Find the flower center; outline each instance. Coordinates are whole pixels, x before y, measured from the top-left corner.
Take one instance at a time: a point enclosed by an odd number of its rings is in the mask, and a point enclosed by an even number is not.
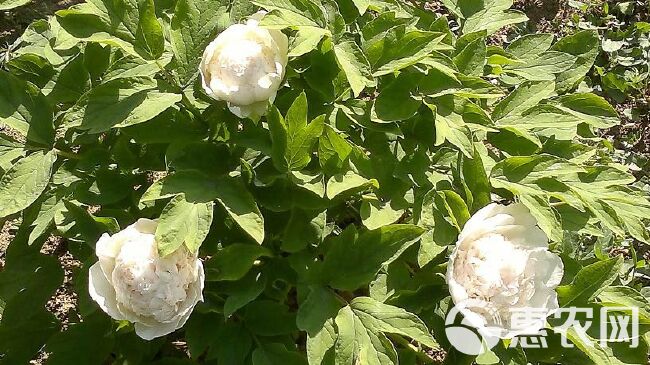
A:
[[[163,322],[169,321],[174,318],[180,305],[187,298],[187,291],[195,276],[190,256],[185,250],[179,250],[167,257],[159,258],[156,245],[152,235],[145,240],[130,240],[124,244],[116,260],[116,265],[112,275],[113,283],[115,283],[116,299],[122,307],[131,311],[140,316],[152,316],[156,321]]]
[[[525,277],[523,275],[528,259],[528,252],[518,248],[499,234],[493,234],[482,237],[475,241],[469,242],[467,247],[460,250],[454,266],[454,270],[458,281],[467,291],[470,298],[491,301],[498,297],[510,297],[518,293]]]

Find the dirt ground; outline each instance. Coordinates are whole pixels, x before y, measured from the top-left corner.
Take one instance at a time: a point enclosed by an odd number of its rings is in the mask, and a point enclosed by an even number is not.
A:
[[[556,34],[561,36],[571,32],[567,22],[577,11],[567,5],[567,0],[515,0],[515,8],[525,12],[530,20],[527,25],[530,31],[545,32]],[[84,0],[34,0],[29,5],[10,11],[0,12],[0,51],[12,44],[32,21],[43,18],[61,9],[83,1]],[[75,312],[77,297],[72,288],[72,271],[81,264],[67,251],[65,241],[51,236],[43,247],[43,253],[51,254],[57,256],[65,271],[65,281],[52,297],[47,306],[65,326],[71,314]],[[621,126],[612,129],[606,133],[613,140],[629,140],[628,136],[634,136],[637,140],[630,149],[640,153],[646,153],[650,159],[650,112],[635,121],[623,115],[623,111],[628,108],[641,106],[646,108],[650,100],[650,90],[645,97],[623,103],[612,102],[622,116],[623,122]],[[12,220],[4,222],[0,231],[0,272],[4,267],[4,257],[5,251],[16,229],[17,221]],[[427,9],[440,14],[447,13],[439,0],[411,0],[415,3],[420,4]],[[507,40],[510,30],[506,29],[490,38],[493,43],[501,43]],[[45,360],[46,356],[42,356],[32,364],[39,364]]]
[[[82,0],[33,0],[30,4],[8,11],[0,12],[0,48],[12,43],[19,37],[22,32],[32,21],[43,18],[61,9],[66,8],[74,4],[82,2]]]

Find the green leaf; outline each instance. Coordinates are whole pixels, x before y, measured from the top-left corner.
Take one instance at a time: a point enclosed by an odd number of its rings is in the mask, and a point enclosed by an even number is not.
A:
[[[76,202],[68,201],[64,200],[65,209],[55,212],[54,220],[57,230],[66,237],[74,240],[83,241],[94,249],[94,245],[98,240],[102,234],[107,232],[116,233],[119,231],[119,225],[114,218],[98,217],[94,216],[88,212],[86,207],[81,206]]]
[[[510,115],[520,115],[528,109],[536,105],[542,100],[552,95],[555,85],[553,81],[543,81],[539,82],[525,82],[518,86],[516,90],[511,93],[496,105],[492,114],[492,119],[497,120]]]
[[[206,135],[207,131],[206,125],[192,118],[188,112],[170,108],[147,122],[121,128],[121,133],[135,140],[136,142],[144,144],[167,143],[180,143],[200,140]]]
[[[438,345],[430,334],[425,324],[416,316],[403,309],[384,304],[367,297],[360,297],[354,299],[349,305],[340,310],[335,320],[338,333],[335,345],[335,360],[337,364],[351,364],[394,365],[398,364],[397,353],[393,345],[384,334],[389,333],[409,337],[423,345],[432,348],[437,348]]]
[[[302,354],[295,351],[290,351],[286,349],[284,345],[277,343],[273,343],[271,344],[265,344],[255,349],[252,356],[252,361],[253,365],[274,365],[278,364],[295,365],[307,365],[307,361]]]
[[[151,78],[161,71],[161,66],[165,66],[170,60],[169,58],[153,61],[140,58],[129,54],[124,54],[120,49],[111,48],[111,54],[108,66],[104,71],[103,69],[102,84],[117,79],[138,77]],[[92,55],[88,55],[90,62],[93,62],[96,56]]]
[[[277,108],[273,107],[267,118],[271,134],[272,146],[272,156],[274,164],[279,171],[298,171],[307,166],[311,160],[312,149],[323,130],[325,116],[320,116],[313,120],[311,123],[307,124],[307,98],[303,91],[291,106],[286,116],[286,121],[280,114]]]
[[[567,70],[572,67],[576,59],[576,57],[568,53],[553,51],[547,51],[521,65],[514,65],[505,67],[504,71],[524,78],[531,81],[538,81],[555,80],[555,75]]]
[[[396,258],[409,247],[424,233],[424,229],[413,225],[395,224],[358,234],[352,225],[336,238],[331,239],[331,246],[325,257],[323,268],[323,274],[328,279],[331,286],[343,290],[354,290],[366,284],[372,280],[382,266],[386,265]]]
[[[45,347],[46,351],[52,355],[48,359],[48,364],[62,365],[73,363],[83,365],[91,365],[104,362],[110,355],[113,348],[114,338],[112,334],[112,322],[107,316],[97,313],[85,318],[83,322],[71,325],[67,330],[56,334],[49,339]]]
[[[7,251],[7,261],[6,265],[0,274],[0,297],[4,303],[0,325],[0,351],[3,355],[3,362],[14,364],[25,364],[35,357],[37,353],[54,333],[58,332],[60,328],[59,321],[45,307],[46,303],[62,283],[64,274],[61,266],[56,257],[43,255],[33,251],[28,251],[26,245],[19,239],[14,239]],[[17,337],[17,333],[23,334]]]
[[[547,235],[552,242],[561,242],[563,235],[561,228],[561,224],[554,209],[550,205],[546,197],[538,195],[527,195],[520,195],[520,200],[528,209],[535,218],[539,226]]]
[[[434,349],[439,346],[424,323],[415,315],[401,308],[389,305],[379,302],[367,297],[357,297],[350,304],[351,309],[355,314],[367,328],[373,328],[379,331],[383,332],[396,334],[410,338],[427,347]]]
[[[372,230],[390,224],[394,223],[400,219],[404,214],[404,210],[394,210],[389,203],[382,204],[379,200],[372,198],[365,198],[365,196],[360,209],[360,215],[364,226]]]
[[[370,4],[370,1],[368,0],[352,0],[355,6],[358,10],[359,11],[359,15],[364,15]]]
[[[49,182],[52,173],[53,165],[56,160],[57,155],[52,151],[46,153],[42,152],[36,152],[18,161],[4,174],[0,180],[0,217],[5,217],[9,215],[17,213],[31,205],[43,193]]]
[[[323,327],[328,319],[335,317],[341,307],[341,303],[329,289],[322,287],[311,287],[308,296],[300,305],[297,314],[296,320],[297,326],[300,330],[305,331],[309,334],[316,335]]]
[[[384,45],[381,56],[377,62],[373,63],[373,67],[376,71],[372,75],[376,77],[393,73],[400,70],[418,63],[424,59],[436,50],[446,50],[452,48],[442,42],[446,35],[436,32],[412,31],[400,34],[393,28],[394,33],[389,32],[389,36]]]
[[[246,188],[240,179],[232,178],[215,179],[215,191],[216,199],[225,209],[230,216],[244,231],[258,243],[262,244],[265,236],[264,223],[264,218],[258,208],[255,200],[252,195]]]
[[[322,240],[326,223],[326,216],[325,212],[311,211],[311,212],[296,208],[295,207],[292,211],[283,234],[281,247],[283,251],[290,252],[298,252],[304,249],[311,244],[319,244]]]
[[[208,203],[216,199],[238,225],[257,242],[261,244],[264,239],[264,219],[258,208],[254,198],[239,178],[223,177],[212,179],[201,173],[192,170],[179,172],[166,177],[151,185],[141,198],[140,203],[176,196],[183,193],[186,199],[195,203]]]
[[[645,324],[650,323],[650,301],[635,289],[627,286],[609,286],[598,294],[599,304],[606,307],[638,308],[639,319],[640,323]]]
[[[335,363],[338,364],[352,365],[362,363],[370,365],[392,365],[397,364],[397,353],[393,345],[384,334],[378,331],[374,328],[367,328],[358,316],[357,317],[349,305],[341,309],[335,320],[338,333],[335,345]]]
[[[290,180],[298,187],[314,194],[319,197],[323,197],[325,194],[325,185],[323,177],[320,173],[315,175],[309,173],[305,173],[297,171],[290,172]]]
[[[181,100],[181,95],[159,91],[154,82],[145,78],[127,78],[123,79],[117,79],[101,85],[93,89],[87,94],[72,108],[65,114],[65,121],[70,126],[75,126],[87,130],[91,133],[105,132],[114,127],[125,127],[148,121],[155,117]],[[107,108],[111,109],[111,113],[106,113]]]
[[[593,264],[583,267],[576,275],[572,283],[568,285],[564,285],[557,288],[558,298],[562,307],[574,305],[587,304],[596,297],[609,285],[618,277],[620,269],[624,260],[620,257],[613,258],[603,261],[599,261]]]
[[[467,157],[471,158],[474,147],[471,138],[470,132],[468,128],[462,120],[451,119],[436,112],[435,117],[436,136],[435,145],[438,146],[442,145],[446,141],[447,141],[459,149]],[[429,107],[434,107],[434,113],[436,110],[435,106],[429,104]]]
[[[154,1],[152,0],[140,0],[138,5],[139,15],[138,24],[136,32],[136,45],[140,45],[153,58],[158,58],[163,54],[165,46],[165,41],[163,32],[163,28],[156,16]]]
[[[503,27],[527,21],[528,17],[523,12],[512,10],[508,10],[513,4],[513,0],[488,0],[475,4],[470,1],[463,1],[461,0],[457,3],[461,3],[460,7],[462,14],[466,19],[463,25],[462,32],[466,34],[483,30],[487,31],[487,35],[494,33]],[[455,3],[455,0],[448,0],[444,3]]]
[[[197,359],[202,356],[211,345],[219,340],[218,335],[222,327],[223,318],[218,313],[203,313],[196,311],[198,312],[193,312],[184,327],[185,331],[185,340],[186,338],[189,353],[193,359]]]
[[[277,10],[281,13],[283,18],[289,23],[296,26],[307,26],[320,28],[324,28],[326,23],[325,18],[324,11],[321,7],[309,0],[253,0],[252,3],[261,7],[269,11]]]
[[[301,27],[292,41],[290,47],[288,55],[290,57],[297,57],[308,53],[317,48],[322,38],[328,35],[328,32],[324,29],[312,27]]]
[[[228,1],[212,0],[181,0],[176,3],[175,11],[171,21],[170,40],[176,63],[175,71],[179,76],[181,83],[184,84],[192,78],[198,71],[198,67],[205,47],[215,38],[219,31],[225,29],[229,22]]]
[[[482,159],[482,157],[477,148],[474,149],[473,157],[470,159],[463,155],[459,157],[460,159],[460,164],[459,168],[462,176],[462,183],[465,189],[465,195],[470,198],[466,199],[473,213],[491,202],[491,188]]]
[[[359,96],[360,94],[365,88],[374,86],[374,82],[370,70],[370,66],[366,57],[356,43],[352,41],[346,41],[334,45],[334,52],[338,63],[345,74],[355,97]]]
[[[417,203],[414,213],[414,221],[421,227],[427,231],[421,237],[418,255],[418,264],[421,268],[428,263],[434,258],[446,250],[446,246],[454,243],[459,232],[458,228],[456,227],[444,217],[435,201],[437,195],[436,191],[432,189],[423,196],[422,201]]]
[[[601,346],[600,342],[596,339],[592,338],[588,335],[584,336],[577,331],[575,327],[570,327],[565,334],[566,338],[570,341],[592,361],[597,365],[626,365],[632,363],[620,361],[610,348],[605,346]]]
[[[217,358],[219,362],[226,364],[237,364],[244,363],[246,358],[249,357],[253,340],[249,331],[240,323],[226,322],[225,326],[218,329],[216,337],[219,339],[212,344],[211,348],[208,354],[208,358]]]
[[[546,33],[540,33],[536,34],[530,34],[522,36],[511,43],[506,49],[509,53],[518,58],[523,60],[536,58],[545,52],[549,50],[553,41],[554,35]]]
[[[48,145],[52,143],[54,137],[53,114],[50,106],[41,92],[34,86],[25,82],[6,72],[0,70],[0,125],[5,125],[15,130],[29,140],[38,143]]]
[[[497,163],[492,170],[492,175],[493,185],[495,180],[515,182],[521,183],[532,182],[542,178],[556,177],[574,174],[586,171],[581,167],[568,161],[549,155],[544,154],[533,156],[516,156],[507,158]]]
[[[60,73],[54,75],[42,89],[43,93],[52,104],[63,102],[68,103],[75,103],[90,87],[90,76],[84,64],[84,55],[79,54],[63,65]]]
[[[561,39],[552,47],[552,49],[570,54],[576,57],[574,64],[569,68],[556,76],[556,89],[558,93],[564,93],[569,91],[576,87],[592,67],[599,52],[599,37],[596,31],[590,30],[585,30]]]
[[[597,128],[607,128],[619,124],[618,114],[614,108],[603,98],[597,95],[590,93],[577,93],[563,96],[557,99],[559,103],[558,108],[583,120],[584,122]]]
[[[454,58],[454,63],[460,72],[467,75],[483,76],[483,70],[486,60],[486,43],[484,37],[480,37],[467,44]]]
[[[439,211],[442,211],[445,216],[449,218],[449,222],[460,231],[470,217],[470,214],[467,206],[462,197],[453,191],[449,190],[443,190],[436,193],[434,199]]]
[[[553,106],[541,104],[528,110],[522,115],[510,115],[496,122],[499,126],[515,128],[524,133],[533,133],[539,136],[554,137],[559,140],[569,140],[575,138],[578,133],[578,126],[585,121],[578,117]]]
[[[52,224],[56,214],[65,208],[63,200],[56,193],[50,195],[42,202],[38,208],[38,214],[35,220],[30,224],[35,227],[30,234],[28,240],[28,244],[32,244],[40,237],[46,233],[48,229]]]
[[[333,175],[339,172],[344,168],[352,152],[352,148],[346,140],[329,125],[325,125],[323,134],[319,137],[318,152],[319,162],[324,172],[328,174]]]
[[[467,19],[463,25],[463,34],[472,33],[484,30],[489,34],[494,33],[500,29],[509,25],[525,22],[528,18],[524,13],[514,10],[505,10],[512,6],[512,0],[487,0],[485,3],[485,9],[473,15]]]
[[[0,0],[0,11],[4,11],[19,7],[29,3],[32,0]]]
[[[213,216],[213,206],[212,202],[201,202],[195,203],[187,201],[184,195],[176,195],[165,207],[161,213],[156,231],[156,239],[160,255],[164,257],[172,253],[184,244],[191,252],[197,252],[200,246],[210,230]]]
[[[341,174],[333,176],[327,181],[326,194],[329,199],[342,198],[370,188],[378,188],[379,186],[377,180],[373,179],[368,179],[352,171],[349,171],[341,176]]]
[[[330,349],[334,346],[337,337],[336,330],[334,326],[334,322],[332,319],[328,319],[320,330],[314,335],[307,333],[307,344],[306,342],[308,360],[310,365],[322,365]]]
[[[266,276],[255,272],[251,271],[241,279],[237,280],[234,287],[227,291],[228,295],[224,304],[223,315],[228,318],[234,314],[235,312],[254,300],[264,291],[267,281]]]
[[[16,159],[24,156],[25,154],[22,144],[18,143],[12,138],[0,133],[0,170],[3,171],[10,169]]]
[[[405,120],[415,115],[422,102],[413,95],[419,81],[423,75],[419,73],[414,73],[404,72],[399,75],[391,82],[382,88],[376,99],[374,106],[374,110],[378,118],[384,121],[396,121]]]
[[[77,38],[92,41],[97,41],[119,46],[131,54],[144,56],[149,59],[159,58],[164,49],[164,38],[162,26],[156,17],[154,0],[90,0],[82,4],[72,8],[60,11],[57,14],[61,26],[68,32]]]
[[[245,324],[251,332],[258,335],[265,336],[275,336],[288,334],[297,331],[295,323],[296,319],[295,313],[291,312],[287,306],[281,303],[269,300],[258,300],[246,306],[243,318]]]
[[[245,276],[247,272],[251,269],[255,261],[263,256],[270,257],[271,253],[267,248],[257,245],[236,243],[225,247],[216,253],[213,258],[207,261],[205,265],[206,275],[206,279],[210,281],[231,281],[238,280]]]
[[[182,171],[167,176],[153,183],[145,192],[140,199],[141,204],[147,202],[173,197],[180,194],[184,194],[187,200],[198,202],[206,202],[214,200],[215,188],[214,183],[204,175],[195,171]]]

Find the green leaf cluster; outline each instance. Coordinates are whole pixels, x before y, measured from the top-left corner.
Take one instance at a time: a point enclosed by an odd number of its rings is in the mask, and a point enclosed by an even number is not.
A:
[[[0,363],[26,364],[42,351],[51,354],[48,363],[57,364],[331,364],[431,364],[445,350],[448,364],[484,362],[487,358],[467,359],[453,350],[445,335],[444,318],[452,304],[444,276],[449,253],[470,216],[491,202],[523,202],[536,219],[565,263],[565,278],[558,290],[561,305],[613,306],[636,304],[648,320],[647,263],[634,249],[649,242],[650,199],[628,167],[613,160],[613,147],[599,132],[620,123],[615,109],[602,96],[580,87],[600,53],[598,33],[587,29],[558,39],[552,34],[526,34],[504,47],[492,45],[489,37],[502,28],[527,21],[509,0],[443,0],[450,17],[440,16],[398,0],[89,0],[31,24],[0,66],[0,221],[14,221],[19,227],[5,255],[7,263],[0,273]],[[142,217],[158,219],[156,238],[162,257],[184,246],[202,258],[207,273],[203,300],[182,331],[151,342],[138,339],[129,323],[113,323],[87,295],[87,268],[95,262],[94,245],[102,233],[115,233]],[[267,12],[260,25],[287,33],[290,43],[286,78],[267,114],[258,120],[240,119],[229,112],[224,102],[210,99],[202,90],[197,70],[204,48],[221,31],[263,9]],[[557,344],[545,353],[528,349],[496,350],[494,356],[504,364],[550,363],[577,364],[640,363],[648,359],[644,351],[626,352],[616,346],[590,347],[572,334],[573,350],[562,349]],[[40,252],[51,236],[59,237],[71,255],[81,263],[71,280],[79,302],[65,327],[44,306],[63,280],[63,269],[57,260]]]

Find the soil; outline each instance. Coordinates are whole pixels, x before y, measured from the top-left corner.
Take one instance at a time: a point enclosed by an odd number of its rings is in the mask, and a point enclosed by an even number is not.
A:
[[[80,0],[34,0],[27,5],[7,11],[0,12],[0,48],[6,47],[14,42],[32,21],[44,18],[58,10],[63,9],[75,4],[83,2]]]
[[[47,302],[46,307],[61,323],[64,330],[68,327],[69,323],[73,320],[72,316],[76,316],[77,300],[77,295],[73,287],[73,271],[81,266],[81,262],[75,259],[71,253],[67,249],[67,242],[62,238],[54,236],[50,236],[41,249],[41,253],[56,256],[64,270],[64,280],[61,286],[55,292],[51,299]]]
[[[5,253],[14,234],[17,229],[18,221],[16,220],[8,220],[3,223],[0,232],[0,271],[4,270],[5,262]]]
[[[650,159],[650,114],[648,104],[650,104],[650,91],[646,91],[645,96],[622,103],[612,102],[622,116],[623,124],[608,131],[605,135],[614,141],[629,141],[631,135],[634,142],[624,149],[646,154]],[[514,8],[523,11],[530,19],[526,26],[529,32],[543,32],[552,33],[560,37],[572,31],[568,24],[577,11],[569,6],[565,0],[515,0]],[[57,256],[65,272],[65,280],[47,304],[47,308],[67,327],[72,315],[76,315],[77,296],[72,287],[72,271],[81,265],[69,252],[65,240],[51,236],[44,245],[41,252]],[[59,10],[81,2],[83,0],[35,0],[28,5],[10,11],[0,12],[0,51],[12,44],[32,21],[46,17]],[[2,226],[0,233],[0,272],[4,267],[4,255],[18,224],[17,220],[7,220]],[[449,15],[440,0],[423,1],[419,0],[412,0],[412,3],[417,4],[432,12],[442,15]],[[507,28],[490,37],[491,44],[501,44],[508,41],[514,32],[515,28]],[[634,108],[642,111],[637,119],[624,115],[624,110]],[[428,353],[436,362],[445,358],[444,352]],[[40,364],[46,361],[48,354],[40,354],[38,359],[34,360],[31,364]],[[21,139],[23,138],[10,130],[0,127],[0,132]],[[150,179],[154,181],[162,177],[153,173]],[[645,13],[636,16],[642,17]]]

